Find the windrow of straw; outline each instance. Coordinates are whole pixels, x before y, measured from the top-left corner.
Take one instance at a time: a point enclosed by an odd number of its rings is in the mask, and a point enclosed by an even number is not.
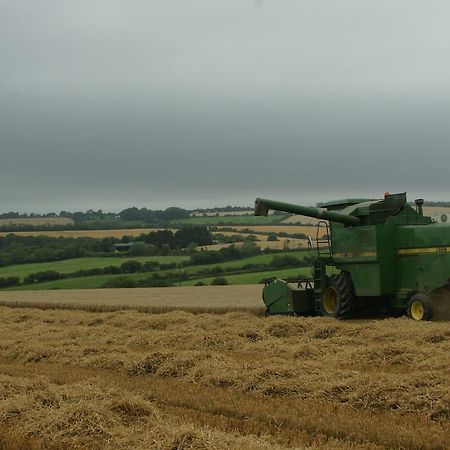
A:
[[[14,448],[6,438],[13,434],[19,441],[46,448],[197,448],[387,448],[444,449],[450,440],[450,363],[450,331],[446,322],[417,323],[406,319],[369,320],[340,322],[321,318],[262,317],[240,312],[215,315],[178,311],[154,315],[133,311],[95,312],[3,308],[0,323],[3,338],[0,344],[0,427],[0,442],[5,441],[4,448]]]

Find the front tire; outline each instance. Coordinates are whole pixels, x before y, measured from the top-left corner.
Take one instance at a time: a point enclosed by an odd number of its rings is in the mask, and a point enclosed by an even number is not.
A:
[[[430,297],[424,294],[419,293],[412,296],[408,303],[407,312],[408,317],[414,320],[419,321],[430,321],[433,317],[433,310],[432,303]]]
[[[332,275],[329,279],[329,283],[327,287],[324,291],[321,298],[321,315],[327,317],[334,317],[340,319],[346,319],[351,317],[354,313],[356,309],[356,299],[350,274],[346,272],[342,272],[338,275]]]

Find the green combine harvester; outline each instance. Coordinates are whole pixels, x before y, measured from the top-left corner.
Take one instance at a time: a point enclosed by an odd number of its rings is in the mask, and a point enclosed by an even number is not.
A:
[[[415,208],[408,204],[405,193],[395,194],[386,194],[382,200],[350,199],[322,204],[320,208],[311,208],[259,198],[255,201],[255,215],[267,215],[269,210],[282,211],[320,219],[317,226],[316,249],[311,279],[273,279],[267,282],[263,292],[263,298],[268,314],[319,315],[343,319],[367,314],[382,309],[390,315],[400,315],[406,313],[415,321],[448,318],[450,307],[450,225],[436,222],[422,213],[423,199],[415,200]]]

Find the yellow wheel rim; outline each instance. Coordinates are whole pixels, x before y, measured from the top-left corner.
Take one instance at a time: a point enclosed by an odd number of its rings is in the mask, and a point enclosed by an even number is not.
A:
[[[335,314],[337,310],[338,302],[338,294],[335,288],[331,287],[329,287],[324,291],[322,299],[323,307],[326,313],[329,314]]]
[[[411,315],[413,319],[419,321],[419,320],[423,320],[424,314],[424,308],[421,302],[416,300],[411,305]]]

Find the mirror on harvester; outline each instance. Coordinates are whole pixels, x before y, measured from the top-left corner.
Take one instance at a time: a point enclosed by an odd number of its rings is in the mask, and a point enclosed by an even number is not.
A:
[[[442,214],[441,217],[441,222],[445,222],[443,223],[447,222],[447,216],[446,214]]]

